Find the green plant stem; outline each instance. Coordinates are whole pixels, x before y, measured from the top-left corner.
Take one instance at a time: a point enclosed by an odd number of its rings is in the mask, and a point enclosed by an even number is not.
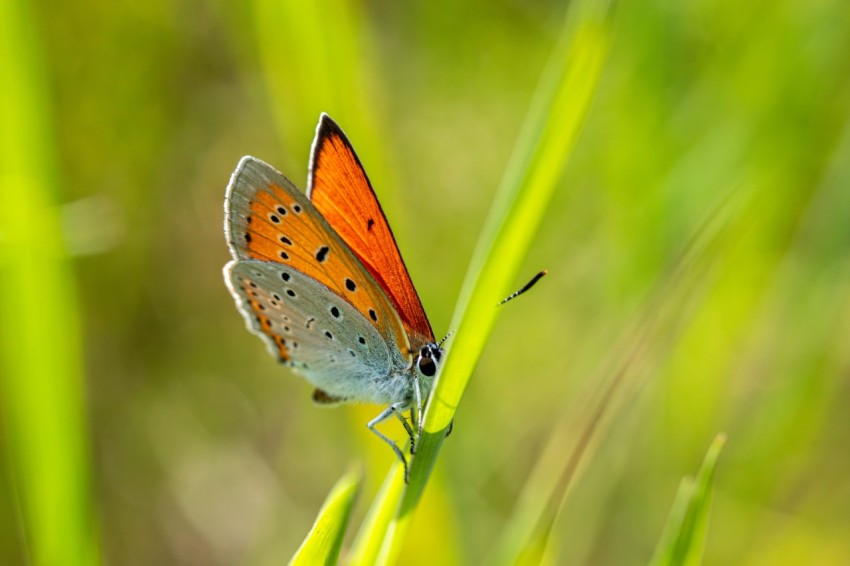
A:
[[[410,471],[410,484],[404,492],[396,515],[388,530],[379,560],[380,564],[393,564],[397,561],[411,521],[466,386],[494,326],[499,310],[496,306],[510,288],[564,169],[582,125],[597,85],[608,43],[607,3],[590,0],[573,5],[563,34],[546,70],[474,255],[452,324],[457,330],[426,411],[423,430]]]
[[[708,525],[713,479],[719,455],[726,441],[725,434],[718,434],[709,448],[696,478],[685,477],[681,483],[668,520],[650,563],[651,566],[697,566],[701,565]]]

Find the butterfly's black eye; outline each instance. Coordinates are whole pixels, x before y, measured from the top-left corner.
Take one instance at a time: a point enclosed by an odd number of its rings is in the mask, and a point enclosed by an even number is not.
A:
[[[418,369],[423,375],[427,377],[431,377],[435,375],[437,367],[433,359],[429,357],[420,357],[418,361]]]

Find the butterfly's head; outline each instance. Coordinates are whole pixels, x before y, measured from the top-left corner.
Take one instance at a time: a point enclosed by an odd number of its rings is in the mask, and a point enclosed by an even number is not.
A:
[[[442,358],[443,351],[439,344],[435,343],[430,343],[423,346],[420,350],[416,359],[416,367],[421,374],[427,378],[433,377],[436,373]]]

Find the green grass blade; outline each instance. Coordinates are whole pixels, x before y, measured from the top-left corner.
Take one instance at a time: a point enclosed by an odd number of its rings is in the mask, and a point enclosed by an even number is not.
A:
[[[412,517],[434,465],[445,435],[471,375],[494,326],[499,311],[496,305],[509,290],[568,160],[595,91],[608,43],[607,3],[589,1],[574,5],[561,40],[545,73],[473,258],[452,324],[457,330],[440,377],[430,399],[424,421],[424,431],[411,466],[410,484],[405,491],[396,517],[390,526],[379,563],[391,564],[397,561]]]
[[[725,442],[725,435],[720,434],[715,438],[706,455],[696,479],[686,478],[682,481],[662,536],[650,562],[651,566],[697,566],[701,563],[706,536],[713,479],[718,457]]]
[[[533,562],[544,556],[550,535],[572,489],[592,458],[614,415],[632,402],[641,385],[651,376],[651,371],[664,357],[671,336],[675,335],[691,311],[690,303],[703,287],[715,267],[718,248],[733,237],[734,225],[741,220],[742,209],[748,200],[746,193],[736,184],[719,198],[650,294],[635,319],[610,349],[613,354],[602,362],[597,372],[588,379],[589,391],[576,397],[564,412],[564,418],[552,428],[553,432],[535,467],[518,498],[515,510],[503,534],[495,545],[488,563],[502,565]]]
[[[3,359],[0,380],[0,411],[3,415],[16,498],[20,506],[25,551],[31,564],[89,564],[97,562],[94,521],[91,506],[79,312],[71,267],[65,249],[58,207],[48,93],[37,26],[28,1],[0,2],[0,81],[3,85],[0,97],[0,226],[0,350]]]
[[[343,540],[353,504],[361,481],[361,473],[357,471],[349,471],[334,486],[325,501],[319,513],[313,526],[304,541],[291,560],[291,565],[337,564]]]
[[[383,542],[402,495],[403,481],[403,469],[399,462],[392,467],[374,500],[349,553],[348,562],[350,566],[369,565],[376,562]]]

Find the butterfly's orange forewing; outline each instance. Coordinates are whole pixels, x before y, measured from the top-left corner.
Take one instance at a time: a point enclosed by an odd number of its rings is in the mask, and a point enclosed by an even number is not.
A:
[[[310,171],[307,194],[313,204],[342,239],[358,257],[389,297],[399,314],[414,347],[434,341],[433,332],[387,221],[366,174],[348,139],[334,121],[322,114],[311,154]]]

